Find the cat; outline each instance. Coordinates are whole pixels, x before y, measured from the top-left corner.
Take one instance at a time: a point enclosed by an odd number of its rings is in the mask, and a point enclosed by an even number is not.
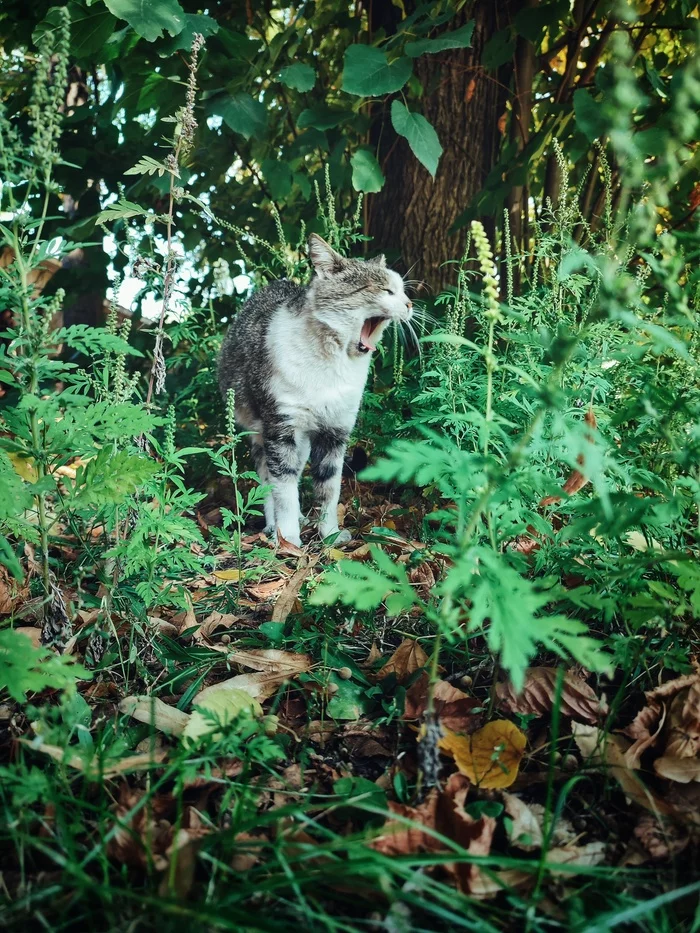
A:
[[[401,276],[387,267],[384,255],[367,261],[343,257],[317,234],[311,234],[308,245],[313,277],[306,287],[282,278],[255,292],[237,315],[223,340],[218,369],[219,386],[224,397],[231,387],[235,392],[235,415],[238,425],[249,431],[256,470],[263,484],[272,487],[264,506],[267,533],[277,540],[277,533],[294,545],[300,546],[299,479],[308,459],[320,513],[318,529],[322,540],[334,535],[336,544],[352,540],[349,532],[339,530],[337,516],[343,463],[348,437],[354,427],[375,346],[390,322],[408,322],[414,313]]]

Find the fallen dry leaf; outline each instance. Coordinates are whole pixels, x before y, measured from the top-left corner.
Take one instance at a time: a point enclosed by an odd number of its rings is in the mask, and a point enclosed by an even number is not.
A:
[[[669,820],[661,821],[650,813],[642,813],[639,818],[637,825],[634,830],[634,835],[652,859],[662,859],[671,857],[680,853],[688,844],[690,837],[687,829]]]
[[[468,737],[446,730],[446,735],[439,740],[439,748],[452,755],[460,772],[481,788],[488,789],[508,787],[516,780],[520,763],[527,741],[525,735],[512,723],[506,720],[494,720]]]
[[[125,757],[110,763],[98,761],[96,765],[77,754],[70,754],[67,749],[46,743],[37,744],[27,739],[19,739],[21,743],[58,761],[84,773],[88,778],[96,780],[142,770],[147,770],[160,764],[164,761],[168,754],[167,749],[155,749],[142,753]]]
[[[277,649],[253,649],[249,650],[229,650],[228,661],[254,670],[279,675],[280,681],[285,679],[310,670],[312,663],[310,656]]]
[[[572,845],[550,849],[547,853],[546,863],[552,874],[559,874],[570,875],[571,871],[560,872],[550,866],[554,865],[577,865],[583,867],[595,866],[602,863],[605,859],[606,843],[598,841],[594,841],[581,846]]]
[[[569,475],[562,488],[564,493],[568,495],[573,495],[582,489],[589,481],[580,470],[574,469]],[[561,495],[554,495],[545,497],[540,501],[539,506],[544,507],[561,501]],[[584,419],[589,426],[595,429],[598,425],[592,408],[589,408]],[[584,467],[584,459],[583,454],[579,454],[577,458],[578,465]],[[592,443],[594,439],[592,435],[586,435],[588,441]]]
[[[216,579],[227,582],[238,582],[241,578],[241,571],[237,568],[232,568],[228,569],[218,570],[213,571],[213,575]]]
[[[543,715],[551,711],[557,690],[558,669],[543,667],[536,667],[528,670],[522,690],[518,695],[509,681],[497,685],[496,690],[499,701],[505,710],[511,713]],[[564,674],[559,700],[561,715],[581,722],[594,723],[600,720],[607,712],[607,705],[581,677],[569,671]]]
[[[304,550],[300,547],[290,542],[283,537],[278,528],[277,537],[277,552],[289,556],[304,556],[305,554]]]
[[[128,715],[140,722],[150,724],[156,729],[169,734],[180,735],[184,730],[190,718],[189,714],[165,703],[156,697],[148,696],[131,696],[123,699],[118,705],[119,711]]]
[[[279,685],[286,679],[285,675],[265,673],[247,673],[238,675],[205,688],[196,695],[193,700],[193,705],[197,705],[211,693],[221,689],[242,690],[246,692],[252,697],[261,701],[273,695]]]
[[[644,784],[635,772],[635,760],[632,756],[628,757],[630,743],[622,736],[605,733],[597,727],[574,723],[571,729],[576,743],[584,759],[588,763],[606,768],[617,781],[627,797],[638,805],[655,813],[671,813],[672,809],[648,788]]]
[[[426,665],[428,661],[428,657],[418,642],[412,639],[404,639],[385,664],[377,673],[377,679],[383,679],[394,673],[399,683],[407,679],[413,673]]]
[[[482,725],[483,716],[472,711],[481,707],[482,703],[445,681],[439,680],[434,684],[433,697],[435,715],[440,723],[446,728],[458,733],[471,733]],[[424,715],[428,704],[429,675],[424,671],[406,692],[403,719],[419,719]]]
[[[256,599],[264,601],[286,586],[288,577],[282,576],[274,580],[259,584],[246,586],[246,591]]]
[[[684,784],[695,781],[700,783],[700,759],[665,755],[659,758],[654,761],[654,770],[662,777]]]
[[[541,848],[543,840],[541,824],[537,815],[520,797],[503,791],[502,796],[506,812],[512,818],[512,825],[509,833],[511,843],[521,849],[530,851]]]
[[[41,629],[33,626],[19,626],[12,629],[17,633],[25,635],[32,643],[33,647],[37,648],[41,647],[42,643],[41,637],[42,635]]]
[[[315,561],[310,561],[304,565],[300,565],[288,581],[284,589],[275,602],[271,619],[272,622],[284,622],[292,610],[297,602],[298,595],[305,580],[313,568]]]
[[[426,852],[435,852],[445,850],[445,845],[427,830],[436,830],[436,820],[438,792],[434,787],[423,802],[416,808],[389,800],[389,809],[391,813],[410,821],[417,825],[410,825],[402,820],[391,820],[386,823],[380,836],[374,839],[371,844],[372,848],[386,855],[396,856]]]

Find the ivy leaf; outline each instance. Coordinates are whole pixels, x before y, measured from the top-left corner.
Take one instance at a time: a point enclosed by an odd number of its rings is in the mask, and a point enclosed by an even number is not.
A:
[[[376,193],[382,189],[385,179],[380,166],[373,153],[364,149],[359,149],[351,156],[352,174],[352,185],[356,191],[368,193]]]
[[[400,135],[406,138],[413,153],[428,170],[434,178],[439,160],[443,150],[433,126],[420,114],[409,111],[401,101],[393,100],[391,107],[391,118],[394,129]]]
[[[432,54],[450,49],[465,48],[471,47],[471,41],[476,21],[472,20],[459,28],[443,34],[433,39],[424,39],[407,43],[405,47],[405,54],[411,57],[417,57],[425,53]]]
[[[342,87],[345,92],[353,95],[374,97],[398,91],[405,85],[412,73],[412,62],[406,55],[390,63],[386,54],[380,50],[371,46],[356,44],[350,46],[345,53]]]
[[[228,127],[248,139],[256,135],[264,134],[267,127],[267,112],[263,104],[244,92],[215,99],[214,105],[214,112],[221,116]]]
[[[575,91],[573,96],[574,114],[577,127],[586,137],[591,142],[605,133],[605,120],[601,110],[600,103],[595,101],[590,91],[582,88]]]
[[[162,36],[165,30],[172,36],[176,36],[183,30],[185,23],[185,14],[177,0],[105,0],[105,4],[112,14],[128,23],[138,35],[150,42],[154,41]]]
[[[316,82],[316,72],[311,66],[301,63],[296,63],[283,68],[280,74],[280,79],[282,83],[291,88],[301,92],[310,91],[314,86]]]

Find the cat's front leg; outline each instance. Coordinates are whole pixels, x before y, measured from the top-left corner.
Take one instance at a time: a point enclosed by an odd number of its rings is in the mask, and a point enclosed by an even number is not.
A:
[[[284,539],[297,546],[301,546],[300,529],[299,478],[304,465],[303,452],[297,442],[293,429],[286,427],[269,430],[265,433],[263,445],[267,470],[272,488],[272,496],[274,507],[274,537],[278,532]]]
[[[340,496],[342,470],[348,435],[340,429],[324,429],[311,435],[311,456],[310,465],[314,486],[315,497],[320,508],[319,529],[320,536],[325,539],[331,535],[338,535],[335,543],[344,543],[351,540],[351,534],[345,530],[339,532],[337,517],[337,509]]]

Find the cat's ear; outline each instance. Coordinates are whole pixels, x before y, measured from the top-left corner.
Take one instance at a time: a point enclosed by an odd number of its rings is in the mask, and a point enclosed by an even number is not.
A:
[[[332,275],[341,271],[346,267],[346,260],[329,245],[325,240],[313,232],[308,239],[309,254],[312,265],[316,273],[320,276]]]
[[[381,254],[372,258],[369,263],[382,269],[386,268],[386,258],[384,254]]]

